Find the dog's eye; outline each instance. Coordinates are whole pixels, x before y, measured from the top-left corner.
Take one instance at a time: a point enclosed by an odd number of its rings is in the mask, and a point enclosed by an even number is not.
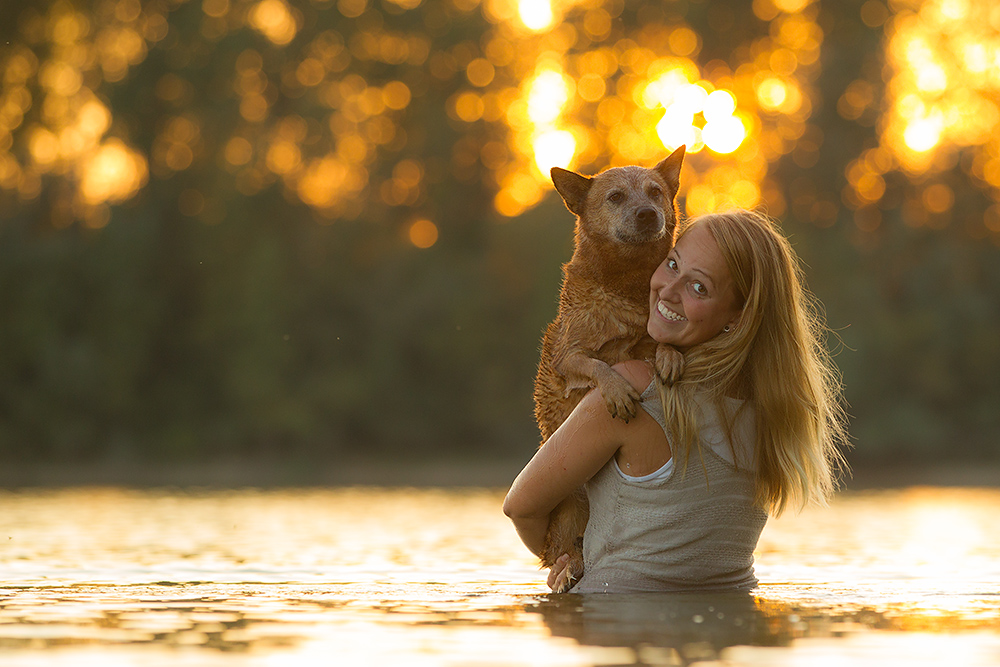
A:
[[[615,191],[608,196],[608,200],[614,203],[618,203],[621,202],[624,196],[620,191]]]
[[[649,193],[650,197],[655,198],[659,198],[662,194],[662,190],[656,186],[654,186],[649,189]]]

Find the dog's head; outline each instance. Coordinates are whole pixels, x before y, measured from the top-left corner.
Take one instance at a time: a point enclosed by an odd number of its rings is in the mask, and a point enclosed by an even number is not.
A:
[[[650,170],[636,165],[609,169],[594,177],[588,177],[557,167],[551,169],[553,183],[570,211],[578,216],[581,232],[589,236],[629,245],[638,245],[673,237],[677,220],[674,200],[678,190],[680,170],[685,151],[683,145]]]

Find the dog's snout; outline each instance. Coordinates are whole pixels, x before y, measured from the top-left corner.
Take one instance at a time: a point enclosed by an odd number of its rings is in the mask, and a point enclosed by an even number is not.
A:
[[[637,223],[640,229],[646,231],[659,225],[660,221],[658,213],[655,208],[647,207],[639,209],[636,213],[636,217]]]

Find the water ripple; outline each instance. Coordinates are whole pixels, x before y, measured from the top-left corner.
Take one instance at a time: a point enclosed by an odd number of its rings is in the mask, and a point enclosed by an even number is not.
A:
[[[685,664],[712,659],[735,665],[815,664],[817,654],[848,664],[1000,664],[1000,534],[992,529],[1000,504],[999,491],[928,489],[845,495],[831,506],[770,522],[756,554],[760,587],[751,595],[549,596],[536,566],[500,512],[501,492],[486,490],[367,489],[203,492],[80,489],[0,494],[0,577],[0,644],[5,666],[148,665],[513,665]]]

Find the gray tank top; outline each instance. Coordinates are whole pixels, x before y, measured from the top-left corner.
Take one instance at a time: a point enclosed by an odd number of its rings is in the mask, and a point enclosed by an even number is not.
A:
[[[737,465],[719,453],[720,420],[716,410],[709,401],[698,401],[700,409],[701,456],[693,448],[686,469],[681,460],[665,478],[641,481],[621,475],[614,457],[586,484],[591,513],[584,537],[584,575],[574,590],[578,592],[625,592],[752,589],[757,583],[753,570],[753,552],[767,519],[767,511],[754,504],[754,477],[752,458],[749,465]],[[733,460],[742,462],[741,453],[753,453],[753,416],[744,409],[733,427]],[[661,426],[669,439],[655,382],[644,391],[642,406]]]

